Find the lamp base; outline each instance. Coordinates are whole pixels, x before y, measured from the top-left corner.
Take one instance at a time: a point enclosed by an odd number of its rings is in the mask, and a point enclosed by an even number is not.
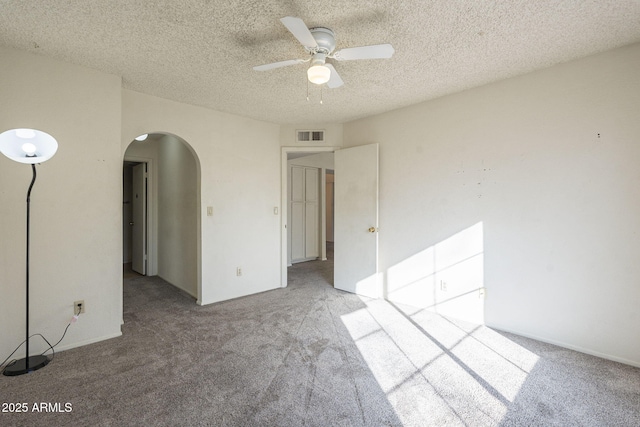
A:
[[[6,376],[15,376],[25,374],[30,372],[35,371],[47,365],[51,361],[48,357],[41,355],[33,356],[28,358],[29,364],[28,362],[29,367],[27,371],[26,366],[26,360],[25,358],[18,360],[14,363],[5,367],[3,374]]]

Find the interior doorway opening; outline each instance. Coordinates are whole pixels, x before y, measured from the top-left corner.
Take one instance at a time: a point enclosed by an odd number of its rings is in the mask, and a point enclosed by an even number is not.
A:
[[[148,272],[148,232],[147,228],[148,220],[148,205],[147,201],[148,185],[148,161],[140,161],[125,160],[123,166],[123,273],[125,277],[145,276]]]
[[[197,155],[187,142],[175,135],[164,133],[149,133],[146,139],[131,141],[124,155],[123,164],[123,279],[128,274],[135,275],[158,276],[167,282],[199,300],[201,296],[201,255],[200,165]]]
[[[295,148],[283,147],[282,178],[283,185],[282,194],[282,243],[282,287],[287,287],[288,275],[287,270],[293,266],[308,262],[319,262],[330,261],[331,269],[325,273],[328,282],[333,285],[333,190],[334,174],[333,161],[334,147],[305,147]],[[304,267],[309,268],[313,263]]]
[[[329,152],[333,154],[333,168],[322,169],[325,175],[319,180],[323,186],[321,199],[326,197],[326,170],[333,170],[336,184],[334,188],[334,240],[335,244],[333,268],[333,286],[342,290],[374,298],[384,297],[383,278],[378,267],[378,143],[345,148],[327,147],[282,147],[282,199],[281,287],[286,287],[288,283],[289,251],[289,228],[290,224],[287,206],[289,202],[290,168],[289,161],[293,159],[304,158],[313,154],[325,154]],[[322,209],[321,239],[324,249],[323,258],[326,258],[326,237],[325,218],[326,212]]]

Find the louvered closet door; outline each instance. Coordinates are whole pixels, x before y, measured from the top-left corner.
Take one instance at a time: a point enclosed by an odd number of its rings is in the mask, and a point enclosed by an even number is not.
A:
[[[290,236],[291,262],[298,262],[305,259],[305,217],[304,194],[305,190],[304,181],[305,175],[303,167],[297,167],[295,166],[291,168],[290,193]]]
[[[290,177],[290,218],[289,222],[291,262],[293,263],[311,260],[318,258],[320,250],[319,239],[320,234],[319,211],[319,169],[292,165]]]
[[[314,259],[319,257],[319,170],[316,168],[305,168],[305,259]]]

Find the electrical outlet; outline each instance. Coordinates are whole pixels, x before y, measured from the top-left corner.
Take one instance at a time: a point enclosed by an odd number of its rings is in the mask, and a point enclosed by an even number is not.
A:
[[[237,267],[236,275],[238,276],[242,276],[242,271],[241,267]]]
[[[441,291],[447,291],[448,289],[447,282],[441,280],[440,283],[440,287]]]
[[[85,309],[86,309],[85,305],[84,300],[79,300],[74,302],[74,315],[77,314],[85,313]]]

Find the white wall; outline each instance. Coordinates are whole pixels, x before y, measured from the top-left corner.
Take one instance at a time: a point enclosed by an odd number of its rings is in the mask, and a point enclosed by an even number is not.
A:
[[[325,181],[325,204],[326,226],[326,242],[334,242],[334,188],[335,178],[334,173],[327,173]]]
[[[51,133],[60,144],[57,154],[50,160],[37,167],[38,177],[31,196],[31,276],[30,333],[41,333],[54,344],[61,335],[73,314],[73,301],[84,299],[87,311],[68,331],[58,350],[119,335],[121,315],[122,253],[121,203],[122,161],[119,141],[121,137],[121,81],[118,77],[34,55],[0,47],[0,131],[21,127],[32,127]],[[0,352],[3,360],[24,339],[25,239],[25,196],[31,177],[31,168],[0,155],[0,299],[0,319],[2,326],[0,337]],[[39,353],[46,348],[41,338],[31,340],[31,353]],[[15,354],[19,358],[24,356],[23,349]]]
[[[199,227],[197,183],[198,175],[198,165],[191,151],[180,141],[170,135],[166,135],[159,141],[158,192],[158,275],[169,282],[197,298],[198,294],[198,240],[197,235]]]
[[[201,181],[198,187],[201,199],[199,214],[201,218],[200,250],[201,258],[201,288],[199,298],[200,303],[205,304],[280,287],[280,215],[274,215],[274,207],[280,207],[280,126],[162,99],[123,89],[122,155],[133,138],[141,133],[167,133],[175,135],[187,142],[199,161]],[[207,205],[213,207],[213,216],[206,216]],[[242,276],[236,276],[237,267],[242,268]]]
[[[324,152],[322,153],[312,154],[302,157],[298,157],[294,159],[288,161],[289,165],[297,165],[311,167],[315,167],[323,169],[334,169],[334,152]]]
[[[344,142],[348,147],[371,142],[380,143],[380,263],[383,273],[471,227],[481,227],[484,284],[487,290],[485,317],[487,325],[640,366],[640,285],[640,168],[637,163],[640,156],[640,44],[630,46],[385,114],[345,124]]]

